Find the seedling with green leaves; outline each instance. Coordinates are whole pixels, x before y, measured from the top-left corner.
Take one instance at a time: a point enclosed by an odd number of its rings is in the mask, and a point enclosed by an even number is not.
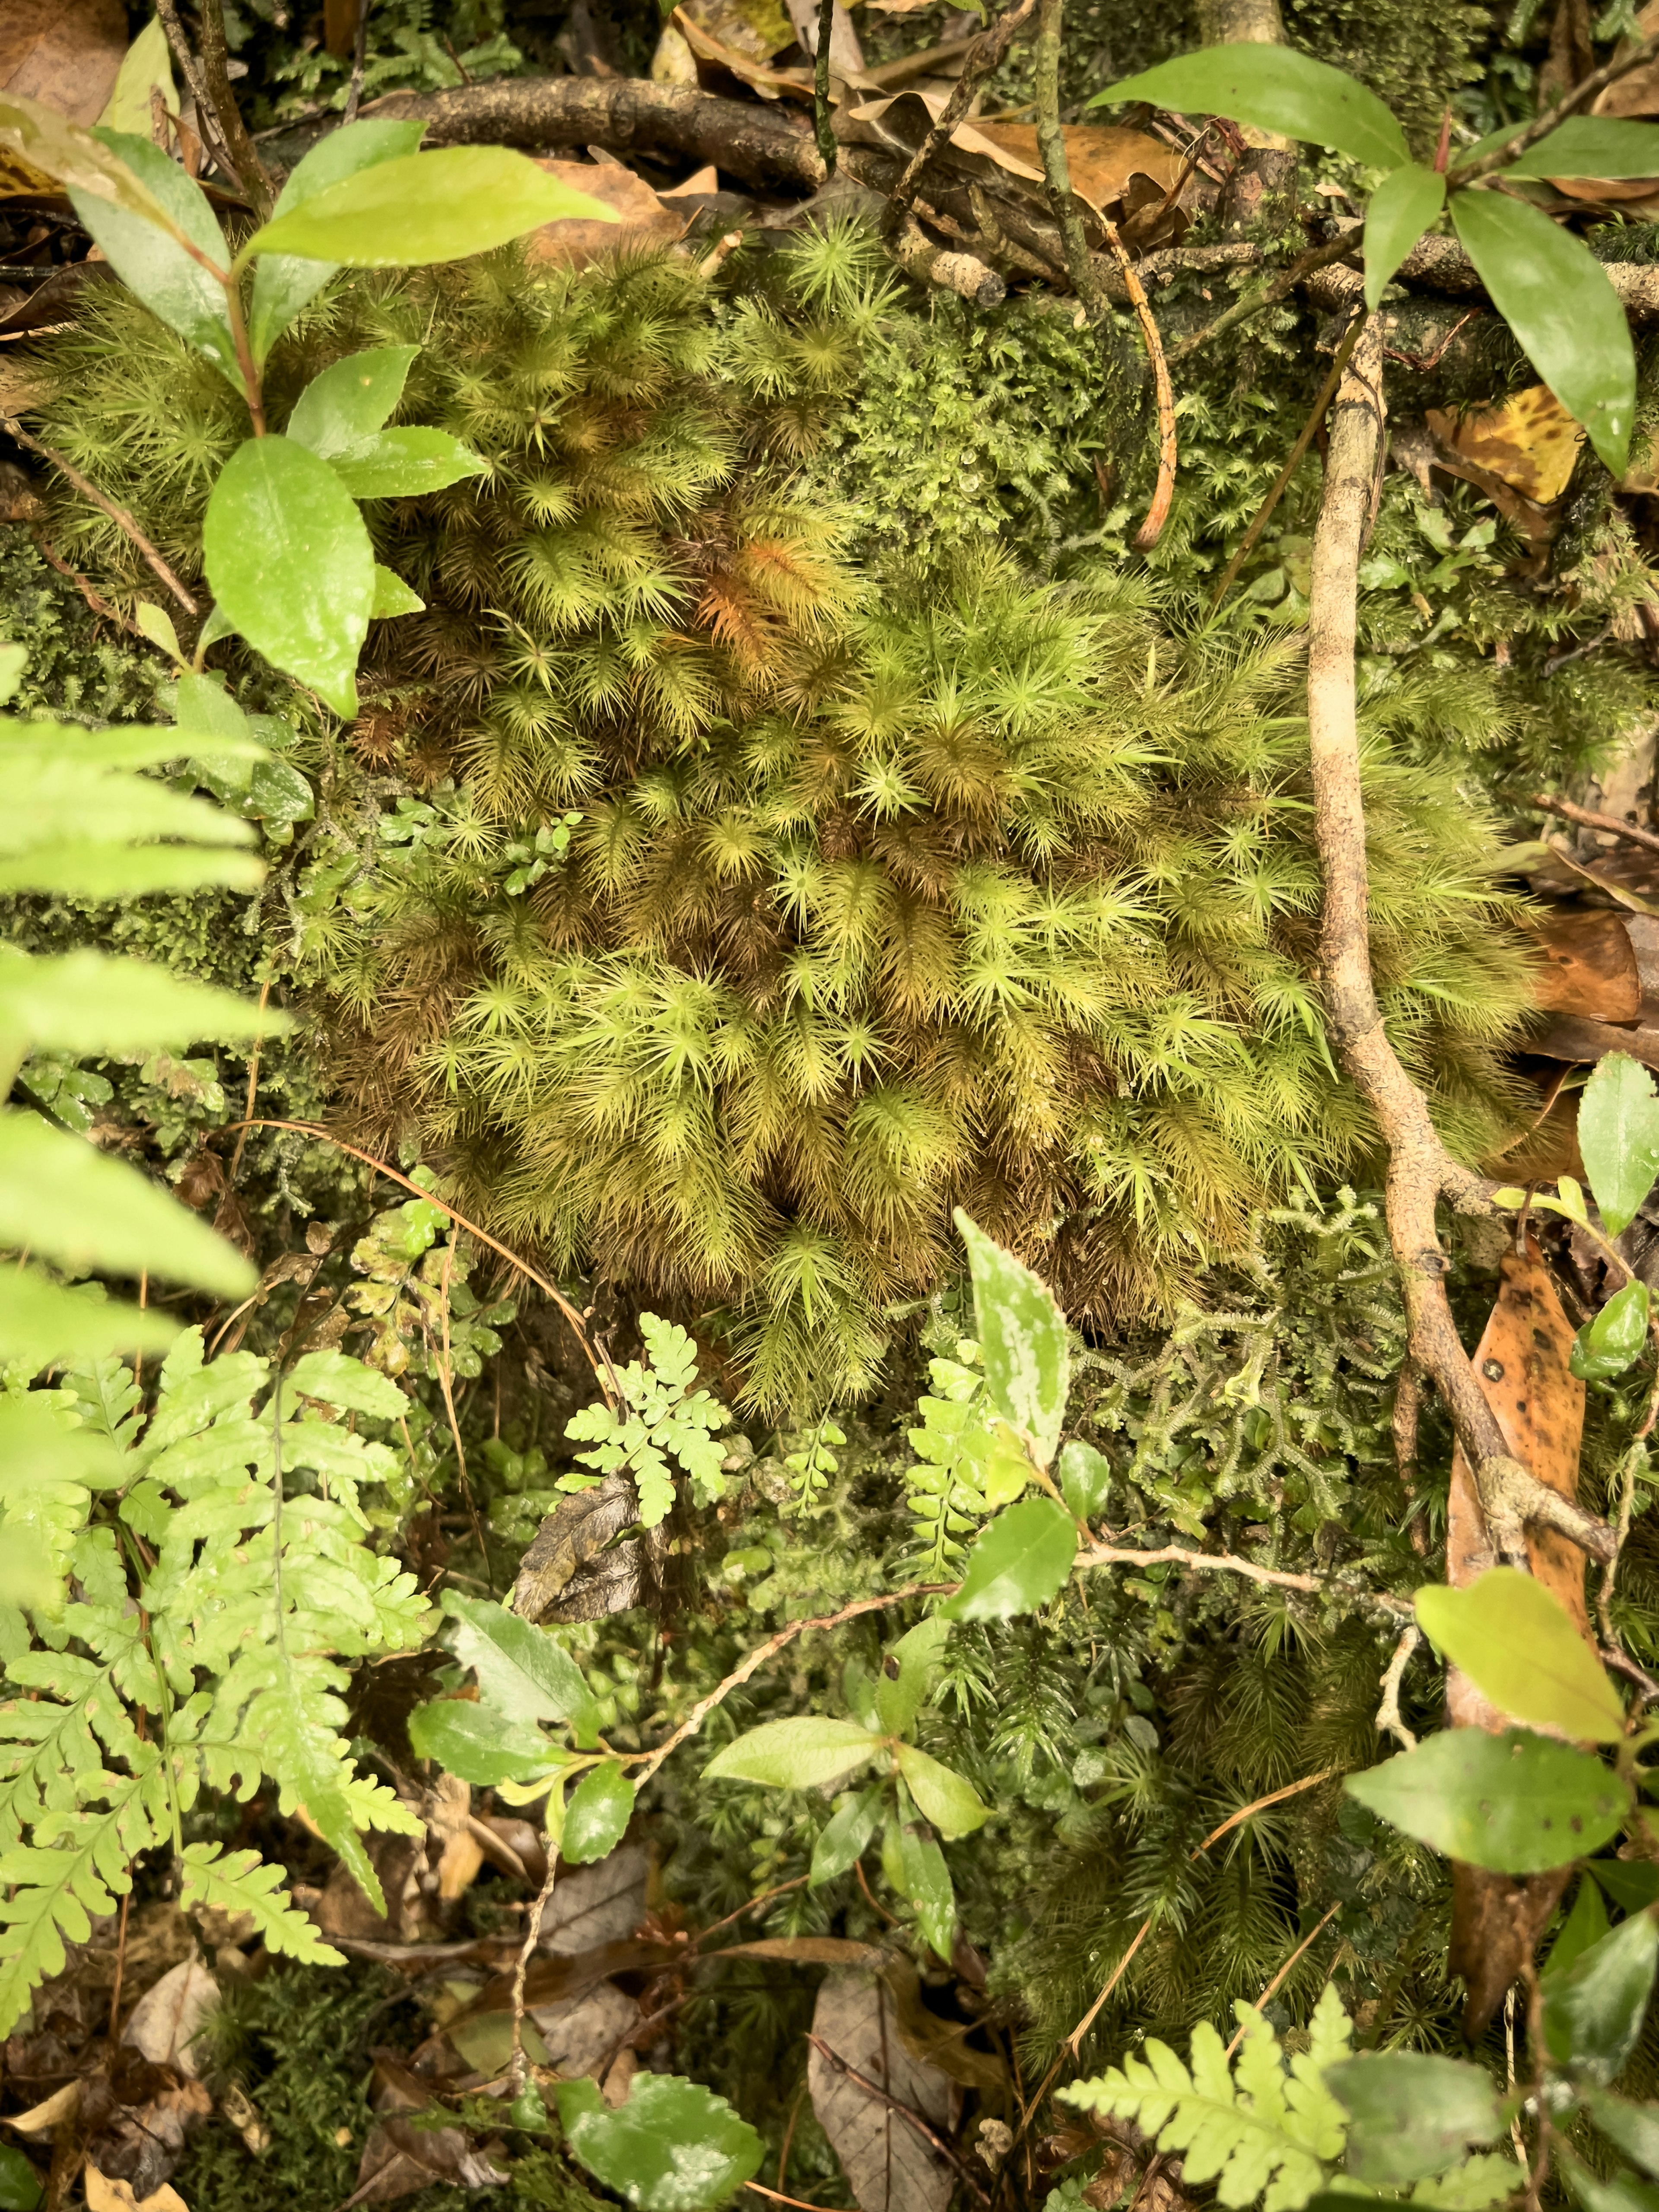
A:
[[[80,127],[27,97],[0,96],[0,141],[62,183],[81,222],[114,270],[144,304],[206,359],[246,404],[251,434],[225,464],[206,506],[204,565],[216,602],[186,661],[167,614],[148,606],[141,626],[181,667],[177,718],[210,758],[246,732],[240,709],[201,675],[203,656],[214,641],[235,633],[343,716],[356,714],[356,668],[370,620],[416,611],[422,602],[375,559],[358,501],[434,492],[483,471],[485,465],[456,438],[434,428],[387,427],[417,348],[384,346],[347,357],[312,380],[279,434],[268,424],[264,379],[273,345],[342,267],[408,267],[466,258],[563,216],[615,222],[615,212],[503,148],[465,147],[418,153],[421,123],[361,120],[331,132],[294,168],[268,220],[237,246],[228,240],[206,194],[160,148],[132,132]]]

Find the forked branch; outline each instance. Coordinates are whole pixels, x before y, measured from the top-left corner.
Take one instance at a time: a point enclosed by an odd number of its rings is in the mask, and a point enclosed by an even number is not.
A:
[[[1355,662],[1358,571],[1372,510],[1384,420],[1382,319],[1370,315],[1354,347],[1333,408],[1325,483],[1313,547],[1309,644],[1309,716],[1316,839],[1326,885],[1321,952],[1326,1019],[1346,1068],[1375,1115],[1389,1151],[1385,1214],[1401,1279],[1411,1354],[1440,1391],[1471,1468],[1494,1553],[1507,1563],[1527,1569],[1526,1525],[1553,1527],[1600,1559],[1614,1556],[1615,1532],[1537,1480],[1513,1457],[1460,1340],[1446,1291],[1447,1261],[1435,1219],[1440,1198],[1474,1215],[1488,1212],[1490,1185],[1450,1157],[1433,1126],[1425,1098],[1406,1072],[1386,1034],[1370,966],[1365,830],[1358,740]]]

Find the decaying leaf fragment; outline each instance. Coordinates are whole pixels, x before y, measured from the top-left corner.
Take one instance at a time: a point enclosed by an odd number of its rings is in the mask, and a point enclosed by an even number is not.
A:
[[[602,1618],[641,1603],[650,1583],[646,1546],[637,1540],[605,1550],[639,1516],[638,1496],[627,1472],[618,1469],[593,1489],[568,1495],[544,1520],[522,1559],[510,1601],[511,1609],[527,1620],[571,1622]]]
[[[364,2144],[356,2189],[341,2209],[387,2203],[432,2186],[471,2189],[505,2185],[511,2177],[474,2148],[460,2128],[416,2128],[405,2115],[430,2106],[430,2087],[387,2051],[376,2051],[371,2101],[380,2117]]]
[[[946,2212],[957,2177],[920,2132],[887,2103],[832,2064],[815,2045],[809,2058],[808,2080],[813,2111],[833,2147],[862,2212]],[[938,2067],[912,2055],[901,2034],[894,1996],[878,1978],[860,1972],[837,1972],[828,1976],[818,1991],[812,2032],[846,2063],[948,2139],[959,2117],[961,2094]]]
[[[1510,1249],[1501,1261],[1499,1295],[1474,1355],[1475,1373],[1502,1430],[1506,1450],[1540,1480],[1570,1499],[1577,1495],[1586,1387],[1570,1372],[1569,1360],[1575,1334],[1531,1236],[1523,1254]],[[1572,1873],[1570,1867],[1521,1878],[1454,1863],[1454,1918],[1448,1960],[1466,1982],[1465,2032],[1473,2037],[1482,2032],[1532,1952]],[[1470,1469],[1460,1446],[1453,1456],[1449,1505],[1446,1578],[1452,1588],[1464,1588],[1495,1564]],[[1528,1535],[1528,1560],[1536,1578],[1558,1598],[1588,1639],[1583,1553],[1553,1530],[1533,1530]],[[1517,1723],[1495,1709],[1457,1668],[1448,1667],[1447,1714],[1451,1726],[1480,1726],[1496,1733]]]

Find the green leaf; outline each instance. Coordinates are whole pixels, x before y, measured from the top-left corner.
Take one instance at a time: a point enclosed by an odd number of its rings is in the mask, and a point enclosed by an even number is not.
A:
[[[561,1851],[565,1861],[581,1865],[605,1858],[622,1839],[633,1813],[635,1792],[617,1762],[607,1761],[585,1774],[572,1793],[567,1808]]]
[[[1069,1360],[1065,1320],[1048,1290],[1036,1276],[983,1233],[960,1208],[954,1217],[968,1253],[988,1395],[993,1406],[1027,1441],[1038,1466],[1047,1468],[1058,1444],[1069,1384]]]
[[[1578,1140],[1590,1184],[1608,1237],[1617,1237],[1632,1221],[1659,1175],[1659,1100],[1652,1075],[1640,1062],[1620,1052],[1606,1054],[1596,1065],[1580,1097],[1577,1127]]]
[[[1626,1920],[1583,1953],[1564,1974],[1551,1977],[1543,1985],[1543,2039],[1556,2066],[1605,2087],[1622,2070],[1639,2037],[1659,1959],[1659,1925],[1650,1911]]]
[[[299,163],[288,178],[273,209],[273,217],[282,217],[369,167],[414,155],[425,126],[421,122],[364,120],[329,132]],[[250,343],[256,362],[263,363],[277,336],[335,275],[338,263],[264,252],[257,265],[249,313]]]
[[[199,1842],[185,1845],[179,1904],[186,1911],[216,1911],[233,1916],[249,1913],[267,1950],[312,1965],[332,1966],[344,1965],[344,1957],[323,1941],[314,1922],[291,1902],[283,1886],[285,1869],[262,1862],[252,1850],[225,1851],[219,1844]]]
[[[130,46],[119,68],[108,102],[97,121],[112,131],[148,137],[153,125],[152,90],[161,91],[167,112],[176,117],[179,105],[172,74],[170,49],[159,15],[153,16]]]
[[[850,1798],[837,1811],[817,1839],[811,1861],[809,1887],[814,1888],[847,1871],[862,1856],[872,1839],[884,1800],[884,1785],[878,1784]]]
[[[387,1420],[402,1420],[409,1413],[409,1402],[402,1390],[388,1376],[337,1349],[306,1352],[288,1371],[284,1378],[284,1394],[313,1397],[341,1409]]]
[[[407,1723],[409,1741],[419,1758],[433,1759],[447,1772],[477,1787],[493,1787],[505,1782],[536,1782],[565,1762],[566,1756],[530,1721],[514,1718],[469,1698],[440,1698],[414,1708]]]
[[[1006,1509],[980,1535],[968,1558],[961,1589],[942,1610],[947,1617],[960,1620],[1004,1619],[1034,1610],[1053,1600],[1069,1576],[1078,1552],[1078,1529],[1065,1509],[1050,1498],[1027,1498]]]
[[[1659,177],[1659,126],[1621,118],[1579,115],[1569,118],[1508,167],[1504,173],[1512,179],[1595,178],[1622,179]]]
[[[38,2172],[23,2152],[9,2144],[0,2145],[0,2212],[35,2212],[44,2201],[45,2185]]]
[[[1587,1873],[1580,1879],[1573,1906],[1553,1945],[1540,1978],[1544,1982],[1565,1973],[1576,1960],[1608,1932],[1610,1923],[1601,1892],[1597,1883]]]
[[[496,146],[458,147],[392,159],[359,172],[274,217],[242,248],[245,255],[279,252],[356,267],[415,266],[446,262],[483,253],[556,219],[619,222],[617,210],[556,180],[522,155]]]
[[[1602,269],[1585,245],[1530,204],[1492,191],[1473,189],[1452,195],[1452,215],[1457,234],[1495,304],[1545,383],[1568,412],[1585,428],[1596,453],[1616,478],[1625,473],[1634,416],[1636,375],[1633,346],[1624,308]]]
[[[1636,2105],[1591,2087],[1584,2091],[1584,2101],[1593,2122],[1603,2135],[1646,2173],[1659,2179],[1659,2109],[1652,2105]]]
[[[374,599],[370,615],[373,620],[387,619],[423,611],[426,604],[408,585],[392,570],[377,562],[374,571]]]
[[[937,1841],[918,1824],[905,1820],[901,1826],[899,1837],[900,1887],[915,1911],[921,1934],[939,1957],[948,1962],[951,1956],[957,1919],[955,1893],[944,1855]]]
[[[724,1747],[703,1770],[704,1779],[730,1779],[786,1789],[830,1789],[866,1763],[879,1749],[879,1741],[857,1723],[811,1715],[762,1724]]]
[[[1498,1711],[1535,1727],[1555,1730],[1571,1741],[1617,1742],[1626,1731],[1623,1704],[1613,1683],[1559,1601],[1536,1578],[1509,1567],[1495,1567],[1462,1589],[1428,1585],[1416,1592],[1415,1605],[1418,1620],[1440,1651],[1466,1674]]]
[[[1402,2051],[1349,2059],[1328,2069],[1325,2085],[1351,2117],[1346,2168],[1357,2179],[1381,2187],[1400,2187],[1442,2171],[1462,2156],[1469,2143],[1486,2143],[1499,2138],[1504,2127],[1499,2101],[1488,2075],[1481,2069],[1450,2058]]]
[[[554,1636],[491,1600],[469,1598],[451,1590],[444,1594],[443,1610],[455,1624],[449,1638],[459,1658],[477,1674],[482,1705],[513,1721],[566,1721],[571,1724],[582,1747],[591,1747],[599,1721],[599,1708],[576,1662]]]
[[[204,564],[216,600],[240,635],[280,669],[301,679],[343,716],[356,714],[355,672],[375,596],[374,554],[360,513],[329,465],[289,439],[270,436],[246,441],[227,463],[210,497],[204,527]]]
[[[382,432],[376,439],[349,453],[333,457],[331,464],[347,490],[356,499],[410,496],[434,493],[463,479],[487,473],[487,465],[477,453],[447,432],[431,428],[402,427]]]
[[[140,631],[178,665],[185,660],[171,615],[153,602],[140,600],[134,610],[134,620]]]
[[[876,1709],[883,1731],[894,1735],[908,1733],[928,1694],[941,1664],[951,1632],[949,1621],[933,1613],[896,1642],[884,1656],[876,1686]]]
[[[1638,1911],[1659,1900],[1659,1867],[1650,1862],[1593,1858],[1586,1861],[1585,1870],[1595,1880],[1601,1889],[1628,1914]]]
[[[118,276],[149,310],[199,352],[240,394],[246,389],[227,313],[225,286],[179,242],[179,232],[216,267],[228,271],[232,257],[210,205],[198,185],[145,137],[100,131],[97,136],[137,178],[170,220],[171,229],[92,192],[70,188],[70,197],[76,215]]]
[[[1076,1518],[1087,1523],[1104,1511],[1113,1483],[1111,1464],[1097,1449],[1078,1438],[1068,1441],[1060,1453],[1058,1468],[1059,1483],[1066,1505]]]
[[[1648,1337],[1649,1296],[1647,1285],[1638,1279],[1627,1283],[1575,1338],[1569,1361],[1571,1375],[1583,1381],[1600,1380],[1621,1373],[1640,1356]]]
[[[348,356],[313,378],[300,396],[287,423],[286,434],[323,459],[331,459],[366,445],[382,429],[399,402],[410,367],[419,354],[419,346],[410,344],[373,349]]]
[[[1617,1779],[1593,1757],[1523,1730],[1498,1736],[1473,1728],[1444,1730],[1416,1748],[1346,1780],[1346,1790],[1368,1808],[1446,1856],[1493,1870],[1522,1874],[1547,1871],[1598,1849],[1620,1830],[1628,1814],[1628,1802]]]
[[[1352,76],[1285,46],[1232,43],[1208,47],[1119,82],[1089,101],[1089,106],[1145,100],[1185,112],[1222,116],[1293,138],[1332,147],[1370,167],[1393,170],[1411,158],[1402,130],[1387,106]]]
[[[901,1743],[895,1747],[895,1759],[921,1814],[948,1840],[954,1840],[978,1830],[991,1815],[967,1778],[910,1745]]]
[[[44,1050],[91,1055],[128,1054],[210,1039],[226,1042],[281,1034],[290,1026],[285,1015],[210,986],[185,980],[146,961],[110,957],[88,949],[57,957],[33,957],[0,947],[0,1030]]]
[[[145,1272],[235,1299],[250,1293],[257,1273],[234,1249],[135,1170],[30,1112],[0,1111],[0,1248],[28,1249],[47,1260],[78,1271],[95,1269],[136,1277]]]
[[[92,1294],[97,1286],[70,1290],[48,1279],[33,1268],[10,1264],[0,1270],[0,1359],[31,1376],[58,1362],[87,1364],[125,1352],[165,1352],[179,1334],[179,1326],[153,1308],[143,1310]]]
[[[1585,2212],[1659,2212],[1659,2191],[1644,2184],[1627,2172],[1619,2172],[1605,2181],[1577,2160],[1558,2140],[1556,2149],[1556,2165],[1571,2195]]]
[[[758,2172],[764,2154],[762,2139],[721,2097],[688,2079],[641,2071],[633,2077],[626,2102],[617,2111],[607,2107],[594,2081],[586,2078],[560,2082],[554,2091],[568,2151],[601,2183],[641,2212],[714,2212]]]
[[[1422,235],[1436,222],[1446,202],[1445,179],[1442,174],[1413,163],[1393,171],[1370,197],[1364,227],[1365,301],[1374,313],[1386,285]]]

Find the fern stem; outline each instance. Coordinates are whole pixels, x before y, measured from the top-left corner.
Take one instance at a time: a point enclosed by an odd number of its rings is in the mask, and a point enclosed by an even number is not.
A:
[[[272,1531],[272,1577],[275,1607],[275,1640],[284,1672],[288,1667],[283,1589],[283,1486],[281,1443],[281,1395],[282,1370],[278,1365],[274,1379],[272,1396],[273,1431],[272,1494],[273,1498]]]
[[[830,118],[830,61],[835,0],[819,0],[814,68],[814,127],[816,142],[828,177],[833,177],[836,168],[838,148]]]

